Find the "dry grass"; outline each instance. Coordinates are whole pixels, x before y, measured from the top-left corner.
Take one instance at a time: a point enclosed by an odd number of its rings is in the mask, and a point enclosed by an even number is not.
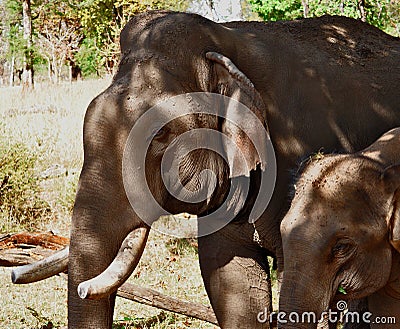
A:
[[[39,156],[35,170],[37,176],[42,178],[41,182],[43,189],[43,197],[50,205],[56,217],[56,221],[39,223],[35,223],[35,229],[50,230],[67,234],[69,230],[69,214],[83,157],[82,143],[83,118],[86,109],[92,98],[108,86],[109,80],[96,80],[69,84],[65,84],[57,86],[51,85],[37,85],[33,92],[22,95],[19,87],[9,88],[0,88],[0,130],[2,138],[2,147],[19,143],[26,145],[30,150]],[[11,221],[3,225],[4,230],[16,230]]]
[[[129,280],[130,282],[155,289],[171,296],[208,305],[207,297],[202,282],[196,254],[192,247],[180,247],[176,239],[152,232],[142,258],[136,270]],[[0,318],[1,328],[17,329],[26,328],[40,328],[50,322],[56,327],[65,325],[67,318],[67,284],[64,278],[54,277],[41,282],[27,285],[13,285],[10,281],[10,269],[0,269],[0,295],[2,299]],[[122,299],[117,297],[115,313],[114,317],[116,325],[120,322],[124,322],[126,328],[150,328],[155,329],[178,328],[216,328],[215,326],[204,322],[166,312],[150,307]],[[154,323],[149,327],[144,325],[161,314],[162,321]]]
[[[150,287],[171,296],[190,301],[202,303],[209,306],[205,290],[202,281],[196,252],[193,248],[183,245],[174,238],[152,231],[144,253],[139,265],[132,276],[128,281],[141,285]],[[120,320],[127,318],[143,318],[143,319],[160,314],[160,310],[153,308],[143,306],[117,298],[117,305],[115,319]],[[213,325],[196,320],[181,316],[177,316],[170,314],[167,320],[162,323],[154,325],[152,328],[162,329],[163,328],[216,328]],[[167,324],[168,320],[172,323]]]
[[[42,196],[50,205],[54,214],[54,220],[32,223],[32,227],[44,231],[51,230],[68,237],[70,221],[70,214],[79,173],[83,158],[82,149],[82,133],[84,113],[90,101],[110,84],[110,80],[97,80],[57,86],[45,85],[38,85],[32,93],[21,95],[20,88],[0,88],[0,129],[7,146],[20,141],[40,156],[35,168],[43,189]],[[191,247],[186,247],[171,237],[152,232],[142,259],[130,281],[134,283],[153,288],[175,297],[207,304],[208,302],[201,278],[196,251]],[[10,284],[10,270],[0,268],[0,293],[2,297],[0,317],[1,328],[19,329],[26,328],[44,328],[50,322],[56,327],[65,325],[67,320],[67,287],[64,278],[56,277],[33,284],[18,286]],[[116,323],[122,320],[126,328],[214,328],[215,326],[185,317],[172,314],[139,304],[117,298],[115,317]],[[11,222],[1,223],[4,231],[14,231],[22,229]],[[0,216],[0,220],[8,220]]]

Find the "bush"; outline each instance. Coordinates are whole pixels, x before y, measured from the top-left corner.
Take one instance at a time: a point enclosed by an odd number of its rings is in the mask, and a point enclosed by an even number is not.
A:
[[[85,39],[82,44],[78,52],[76,53],[75,58],[77,63],[81,69],[84,77],[90,77],[99,76],[99,71],[101,64],[101,57],[98,49],[96,48],[94,40],[90,39]]]
[[[0,140],[0,232],[23,229],[32,230],[38,223],[51,218],[51,210],[49,205],[41,197],[40,179],[35,172],[35,167],[38,157],[37,153],[32,151],[26,146],[20,143],[8,145]]]

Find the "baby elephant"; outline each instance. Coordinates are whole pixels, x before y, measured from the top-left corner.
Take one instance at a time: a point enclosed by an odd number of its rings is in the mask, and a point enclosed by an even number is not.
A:
[[[327,155],[313,159],[306,166],[295,186],[294,197],[290,208],[281,225],[284,256],[284,273],[280,298],[280,312],[293,315],[290,319],[280,323],[281,328],[317,328],[318,318],[330,315],[327,309],[334,304],[341,311],[348,300],[359,299],[367,296],[369,313],[344,316],[344,322],[359,322],[361,328],[400,328],[400,128],[396,128],[386,133],[370,146],[362,151],[353,154]],[[311,321],[309,314],[315,314],[317,321]]]

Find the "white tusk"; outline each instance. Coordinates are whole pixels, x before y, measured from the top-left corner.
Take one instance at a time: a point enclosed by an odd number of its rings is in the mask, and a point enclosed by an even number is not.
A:
[[[231,75],[238,80],[247,85],[250,89],[255,89],[254,85],[246,75],[236,67],[236,65],[227,57],[223,55],[216,52],[207,52],[206,54],[206,58],[215,62],[225,67],[226,69],[229,73]]]
[[[68,267],[69,246],[41,260],[34,263],[14,268],[11,273],[11,279],[14,284],[23,284],[30,283],[42,280],[50,277],[60,273],[66,270]]]
[[[147,239],[149,231],[149,228],[138,228],[128,234],[124,240],[118,253],[107,269],[97,276],[89,280],[80,283],[78,287],[78,295],[83,299],[101,299],[107,297],[113,293],[127,280],[134,270],[138,263],[143,252]]]

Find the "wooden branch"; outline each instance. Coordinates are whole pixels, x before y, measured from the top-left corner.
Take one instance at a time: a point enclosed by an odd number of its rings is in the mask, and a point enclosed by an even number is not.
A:
[[[151,306],[165,310],[181,314],[218,325],[217,320],[213,311],[211,308],[198,303],[189,302],[170,297],[155,290],[128,283],[124,283],[117,291],[117,296],[134,301]]]
[[[20,245],[25,245],[40,246],[47,249],[56,250],[60,249],[60,248],[69,244],[69,239],[67,238],[56,235],[50,232],[46,233],[27,233],[9,234],[5,234],[0,237],[0,249],[14,248]]]
[[[55,235],[49,232],[50,233],[29,233],[7,234],[0,235],[0,266],[6,267],[15,266],[19,266],[29,264],[48,256],[56,250],[60,249],[69,244],[69,239],[67,238]]]
[[[54,251],[38,246],[34,247],[26,245],[22,248],[18,248],[0,249],[0,266],[5,267],[20,266],[30,264],[43,258],[51,255]]]

